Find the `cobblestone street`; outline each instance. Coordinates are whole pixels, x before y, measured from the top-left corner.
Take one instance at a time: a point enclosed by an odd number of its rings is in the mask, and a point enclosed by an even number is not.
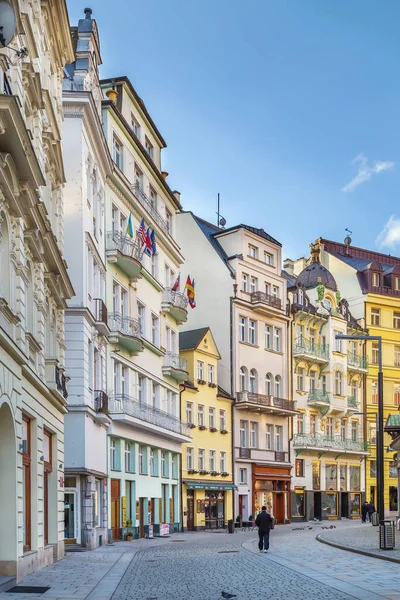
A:
[[[400,600],[400,565],[334,548],[318,542],[315,537],[321,530],[321,525],[310,524],[298,531],[292,526],[279,527],[271,533],[271,548],[269,554],[260,554],[257,547],[256,532],[243,532],[233,535],[222,533],[197,533],[177,534],[167,539],[142,540],[130,543],[120,543],[79,554],[70,554],[63,560],[26,578],[22,585],[50,586],[50,590],[39,596],[44,599],[137,600],[220,600],[222,590],[237,595],[237,600],[250,600],[264,598],[271,600],[337,600],[355,598],[362,600],[377,600],[381,599]],[[334,531],[336,539],[360,536],[360,524],[338,522]],[[34,594],[26,595],[5,593],[0,595],[0,600],[35,598]]]

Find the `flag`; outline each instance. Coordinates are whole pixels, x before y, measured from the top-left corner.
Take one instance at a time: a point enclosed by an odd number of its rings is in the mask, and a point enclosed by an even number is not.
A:
[[[194,281],[195,280],[191,281],[189,274],[185,285],[185,289],[187,293],[188,298],[191,308],[195,308],[196,306],[195,298]]]
[[[148,227],[146,232],[143,247],[144,245],[144,253],[151,257],[152,253],[152,243],[150,235],[150,227]]]
[[[132,239],[133,237],[133,229],[132,218],[132,214],[130,213],[127,224],[127,228],[126,232]]]
[[[154,229],[153,229],[150,235],[150,239],[152,248],[152,255],[155,255],[157,252],[156,239]]]
[[[144,218],[142,218],[140,225],[137,231],[137,236],[140,246],[143,246],[145,243],[145,238],[146,234],[145,233],[145,225]]]
[[[177,278],[172,288],[171,287],[171,291],[179,291],[180,283],[180,273],[179,273]]]

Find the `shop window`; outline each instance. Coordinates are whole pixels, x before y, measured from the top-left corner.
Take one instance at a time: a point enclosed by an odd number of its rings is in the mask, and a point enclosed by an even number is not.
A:
[[[292,509],[292,517],[304,517],[305,515],[305,494],[303,489],[299,490],[295,489],[294,498],[294,505]]]
[[[322,514],[328,516],[337,516],[338,513],[337,508],[337,493],[332,493],[322,494],[322,503],[321,501],[322,509]]]
[[[327,463],[325,467],[326,483],[326,490],[329,491],[336,491],[337,489],[337,466],[336,462],[331,464]]]
[[[361,494],[357,493],[351,493],[350,496],[350,504],[351,516],[354,517],[360,516],[361,512]]]
[[[320,462],[318,461],[313,461],[312,464],[312,476],[313,490],[320,490]]]
[[[350,490],[353,491],[360,491],[360,466],[350,465]]]
[[[398,491],[397,487],[393,486],[389,486],[389,507],[390,511],[396,511],[397,513],[398,507]]]
[[[44,473],[44,542],[47,546],[49,542],[49,484],[50,475],[52,471],[52,434],[44,430],[43,443]]]
[[[347,465],[342,463],[339,467],[339,474],[340,482],[339,480],[340,490],[341,492],[347,491],[348,487],[347,480]]]
[[[305,463],[304,459],[296,459],[295,464],[295,469],[296,477],[304,477],[305,475]]]

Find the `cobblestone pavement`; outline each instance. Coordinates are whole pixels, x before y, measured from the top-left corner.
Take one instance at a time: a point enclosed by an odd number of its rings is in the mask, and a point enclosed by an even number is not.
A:
[[[344,600],[356,598],[360,600],[400,600],[400,565],[340,550],[316,541],[315,534],[327,532],[319,524],[304,524],[305,529],[297,531],[294,525],[277,527],[271,534],[271,546],[269,554],[260,554],[257,548],[256,531],[229,535],[222,533],[198,533],[176,534],[167,539],[141,540],[130,543],[123,542],[100,548],[95,551],[69,555],[63,560],[26,578],[22,585],[49,585],[51,589],[38,598],[66,600],[219,600],[221,591],[237,594],[237,600],[250,600],[264,598],[271,600]],[[360,524],[337,522],[333,533],[347,539],[360,537]],[[35,595],[10,594],[0,594],[0,600],[34,599]]]
[[[379,545],[379,527],[373,527],[369,524],[364,524],[357,529],[356,535],[351,529],[342,531],[338,530],[328,531],[322,531],[320,537],[325,540],[357,550],[373,553],[379,556],[386,557],[390,557],[400,561],[400,533],[396,531],[396,537],[397,547],[392,550],[380,550]]]

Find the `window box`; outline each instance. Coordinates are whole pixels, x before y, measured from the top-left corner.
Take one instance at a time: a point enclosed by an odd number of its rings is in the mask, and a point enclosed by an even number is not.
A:
[[[200,470],[199,473],[201,475],[208,475],[209,473],[209,471],[204,470]]]
[[[207,382],[205,380],[199,379],[198,378],[197,383],[200,385],[205,385]]]
[[[216,432],[217,430],[217,428],[215,427],[211,427],[210,430],[210,432]]]
[[[204,425],[200,425],[199,428],[199,430],[203,430],[202,431],[207,429],[208,428]]]
[[[222,434],[228,434],[228,430],[224,429],[221,429],[220,432]]]
[[[193,423],[191,423],[190,426],[191,429],[195,428],[197,426]]]
[[[210,474],[212,476],[218,476],[219,473],[216,471],[211,471]]]
[[[208,383],[208,386],[212,388],[216,388],[218,386],[214,383]]]
[[[197,474],[198,472],[197,470],[193,469],[189,469],[188,472],[188,474]]]
[[[222,477],[226,477],[230,475],[229,474],[228,472],[222,472],[221,475]]]

